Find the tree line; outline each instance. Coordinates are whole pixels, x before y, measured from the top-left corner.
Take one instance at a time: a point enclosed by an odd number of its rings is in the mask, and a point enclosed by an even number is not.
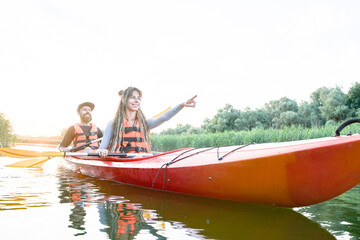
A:
[[[309,102],[304,101],[299,104],[294,100],[287,97],[283,97],[278,100],[274,100],[267,103],[262,108],[253,110],[249,108],[242,110],[236,109],[230,104],[226,104],[224,108],[219,109],[216,115],[212,118],[206,118],[200,127],[194,127],[189,124],[184,125],[179,124],[174,128],[164,130],[159,134],[166,135],[216,133],[230,131],[250,131],[256,128],[265,129],[280,129],[294,125],[306,128],[319,127],[323,126],[336,125],[345,120],[351,118],[355,118],[360,115],[360,83],[356,82],[351,87],[347,93],[343,92],[341,87],[327,88],[329,87],[322,87],[311,93]]]

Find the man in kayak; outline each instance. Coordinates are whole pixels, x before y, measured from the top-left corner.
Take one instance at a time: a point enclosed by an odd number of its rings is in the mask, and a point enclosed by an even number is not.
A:
[[[74,148],[78,147],[82,145],[87,144],[76,151],[92,152],[97,150],[100,145],[98,139],[103,137],[103,133],[95,124],[91,123],[92,117],[92,112],[95,106],[92,102],[85,102],[78,105],[77,111],[80,118],[80,123],[77,123],[69,127],[62,141],[59,146],[59,150],[62,152],[67,152]],[[71,142],[73,142],[73,146],[70,146]]]
[[[114,120],[109,122],[105,130],[103,140],[98,150],[100,157],[107,157],[108,152],[123,153],[151,153],[150,138],[150,129],[157,127],[174,116],[185,107],[195,107],[196,103],[194,99],[197,97],[196,95],[188,100],[180,104],[156,118],[146,119],[140,107],[141,103],[142,93],[138,88],[132,87],[128,87],[126,90],[118,92],[121,97],[118,109],[114,118]]]

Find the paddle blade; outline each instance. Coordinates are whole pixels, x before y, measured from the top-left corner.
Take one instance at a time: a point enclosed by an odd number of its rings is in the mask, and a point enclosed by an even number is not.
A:
[[[8,167],[12,167],[29,168],[39,168],[43,166],[50,158],[48,157],[40,157],[38,158],[32,158],[17,162],[16,162],[12,164],[6,166]]]
[[[9,157],[16,158],[20,158],[39,157],[62,157],[66,155],[62,152],[53,152],[47,151],[49,152],[43,152],[27,150],[16,149],[8,148],[0,148],[0,154]]]

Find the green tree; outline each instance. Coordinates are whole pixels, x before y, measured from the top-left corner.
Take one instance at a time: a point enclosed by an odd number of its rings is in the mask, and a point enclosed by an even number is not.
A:
[[[297,114],[299,108],[297,102],[286,97],[282,97],[284,98],[282,98],[278,100],[269,101],[271,102],[265,104],[264,110],[268,115],[271,120],[271,126],[275,128],[281,128],[285,126],[289,126],[292,124],[298,124],[299,122],[299,118]],[[296,121],[291,123],[292,119],[294,121]]]
[[[285,111],[287,112],[282,112],[280,116],[281,127],[294,125],[298,125],[300,121],[299,122],[299,117],[297,112],[291,111]]]
[[[324,101],[325,103],[328,93],[329,95],[330,89],[326,87],[322,87],[313,92],[310,96],[311,100],[311,104],[313,109],[313,118],[315,114],[316,117],[317,115],[318,126],[324,125],[326,121],[327,120],[323,118],[320,109],[323,105],[324,107]]]
[[[212,120],[214,119],[205,118],[205,120],[204,120],[202,125],[201,126],[202,130],[203,128],[205,132],[211,133],[215,133],[216,131],[215,121]]]
[[[329,89],[325,92],[327,93],[322,96],[322,104],[319,108],[321,115],[326,121],[331,120],[337,122],[345,120],[350,114],[351,112],[348,106],[346,106],[346,94],[342,92],[342,91],[340,87],[336,87],[336,88]]]
[[[251,130],[254,128],[264,128],[264,129],[269,127],[271,122],[270,117],[264,109],[258,109],[254,111],[253,112],[250,108],[246,108],[245,110],[246,111],[241,113],[241,118],[236,120],[235,123],[236,130]]]
[[[240,122],[235,120],[241,119],[241,111],[236,109],[231,105],[230,104],[226,104],[224,108],[219,109],[217,113],[212,120],[207,118],[203,123],[202,128],[207,132],[213,133],[216,132],[222,132],[237,129],[238,125],[235,124],[235,122],[238,123]]]
[[[6,119],[4,114],[2,113],[0,113],[0,147],[9,147],[12,142],[14,142],[15,138],[12,134],[12,127],[10,121]]]
[[[346,104],[352,112],[351,113],[352,117],[354,117],[356,116],[356,112],[360,109],[360,83],[356,82],[357,83],[354,83],[348,92],[347,96],[346,97]]]
[[[265,128],[269,128],[271,124],[271,120],[269,115],[268,115],[264,109],[257,109],[254,113],[256,116],[257,121],[256,122],[256,127]]]
[[[256,126],[257,119],[255,114],[254,113],[250,108],[246,108],[244,112],[241,112],[241,113],[238,119],[235,120],[235,129],[239,131],[242,130],[250,130]]]
[[[313,103],[309,103],[305,101],[300,104],[298,113],[299,115],[299,123],[300,125],[308,128],[313,127],[320,127],[321,125],[322,120],[320,116],[318,115],[319,111],[315,104]]]
[[[190,127],[187,131],[187,134],[203,134],[204,132],[204,130],[202,128],[198,127],[192,127],[194,126]]]
[[[161,131],[160,135],[161,134],[168,135],[182,135],[187,133],[192,127],[190,124],[183,125],[181,124],[177,124],[175,128],[171,128]]]

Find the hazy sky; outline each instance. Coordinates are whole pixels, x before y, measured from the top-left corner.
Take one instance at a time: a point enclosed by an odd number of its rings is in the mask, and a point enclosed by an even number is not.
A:
[[[0,111],[12,122],[14,133],[22,135],[45,136],[59,135],[63,129],[78,121],[77,105],[84,101],[93,101],[96,105],[92,121],[102,128],[113,118],[118,104],[117,92],[129,86],[136,86],[143,90],[143,112],[150,117],[197,94],[198,106],[194,109],[185,109],[171,120],[159,127],[157,131],[175,126],[179,123],[200,126],[205,118],[211,118],[228,102],[238,109],[262,107],[265,103],[286,96],[299,102],[308,101],[310,94],[318,88],[341,86],[345,94],[354,82],[360,82],[360,1],[322,1],[318,0],[304,1],[258,0],[250,1],[228,0],[154,1],[34,0],[12,0],[0,2]]]

